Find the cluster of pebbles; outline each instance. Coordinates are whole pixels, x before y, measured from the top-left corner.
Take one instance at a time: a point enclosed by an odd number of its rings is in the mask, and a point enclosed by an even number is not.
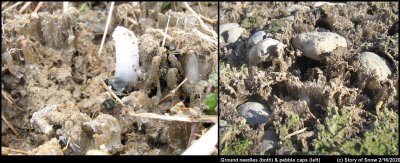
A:
[[[333,64],[330,62],[326,62],[326,58],[330,56],[334,51],[340,48],[344,48],[346,53],[347,51],[348,44],[345,38],[336,33],[322,30],[316,30],[318,31],[300,33],[293,37],[291,43],[295,50],[299,53],[298,57],[306,57],[308,58],[324,64]],[[233,57],[245,54],[248,60],[249,75],[251,78],[254,74],[252,67],[263,61],[271,61],[273,58],[280,57],[280,55],[287,55],[282,50],[288,46],[277,40],[268,37],[269,35],[265,31],[259,30],[250,36],[245,42],[245,46],[236,45],[236,49]],[[358,56],[357,61],[366,74],[375,78],[376,80],[381,81],[388,79],[392,73],[390,64],[382,57],[375,53],[366,51],[355,55]],[[271,115],[271,110],[259,102],[250,102],[248,101],[238,106],[237,109],[238,114],[245,119],[247,124],[254,125],[259,125],[267,123]],[[246,30],[235,23],[229,23],[220,26],[220,42],[222,45],[235,44]],[[264,139],[262,143],[262,151],[268,151],[277,147],[278,137],[273,129],[270,127],[264,132]],[[274,53],[281,53],[279,55],[270,55]],[[347,56],[351,54],[343,54]]]

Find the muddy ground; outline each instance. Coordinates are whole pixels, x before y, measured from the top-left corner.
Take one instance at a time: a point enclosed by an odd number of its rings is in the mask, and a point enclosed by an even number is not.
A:
[[[22,5],[16,7],[2,14],[2,64],[1,79],[2,97],[1,101],[2,119],[2,154],[53,154],[76,155],[86,154],[91,149],[103,154],[126,155],[177,155],[183,152],[193,140],[197,139],[211,126],[211,122],[192,125],[192,123],[144,118],[131,116],[135,113],[153,113],[161,115],[179,115],[187,117],[200,117],[204,115],[204,97],[215,89],[209,81],[209,75],[217,72],[217,47],[211,40],[216,39],[211,33],[203,29],[198,19],[189,12],[182,3],[153,3],[128,3],[116,2],[113,15],[102,53],[98,53],[106,22],[110,4],[104,2],[88,3],[70,3],[69,9],[63,10],[62,2],[45,2],[36,14],[31,14],[38,4],[34,2],[22,14],[18,13]],[[113,78],[115,67],[115,46],[111,35],[116,26],[122,26],[133,31],[139,41],[140,66],[143,72],[133,89],[118,95],[125,106],[116,101],[103,86],[102,82],[107,84]],[[195,12],[203,16],[204,23],[216,31],[217,27],[217,3],[200,2],[202,3],[189,3]],[[188,75],[186,62],[191,55],[193,63],[198,65],[197,78],[184,80]],[[164,33],[168,20],[168,15],[171,16],[164,47],[161,46],[164,38]],[[183,83],[173,95],[169,93]],[[4,8],[12,6],[15,2],[9,2]],[[198,32],[206,35],[200,38]]]
[[[317,6],[312,2],[297,2],[297,10],[292,2],[221,2],[220,7],[220,24],[237,23],[245,29],[236,42],[228,43],[220,40],[219,58],[220,64],[220,83],[219,87],[220,95],[220,154],[224,155],[241,154],[282,155],[295,154],[354,155],[397,155],[399,151],[398,141],[398,68],[399,60],[398,37],[398,27],[399,23],[397,2],[348,2],[344,4],[336,4]],[[296,35],[317,30],[327,30],[338,34],[346,39],[348,47],[334,51],[329,55],[338,57],[327,57],[322,61],[316,61],[300,55],[292,45],[292,40]],[[250,36],[256,32],[261,30],[266,32],[268,37],[279,41],[286,45],[283,52],[274,55],[271,60],[263,61],[255,66],[255,73],[254,78],[250,78],[246,43]],[[393,73],[387,79],[382,81],[365,73],[359,65],[357,58],[361,52],[370,51],[375,53],[389,62]],[[248,124],[245,119],[238,114],[237,107],[248,101],[259,102],[268,108],[272,113],[268,121],[259,125]],[[270,144],[266,143],[267,138]]]

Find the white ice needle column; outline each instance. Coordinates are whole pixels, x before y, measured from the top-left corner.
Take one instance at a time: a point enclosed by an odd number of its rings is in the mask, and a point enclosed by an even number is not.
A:
[[[128,91],[134,86],[138,79],[139,67],[138,41],[136,37],[133,32],[126,28],[121,26],[117,26],[113,33],[112,37],[115,41],[116,59],[116,63],[114,79],[110,82],[113,88],[116,92]]]

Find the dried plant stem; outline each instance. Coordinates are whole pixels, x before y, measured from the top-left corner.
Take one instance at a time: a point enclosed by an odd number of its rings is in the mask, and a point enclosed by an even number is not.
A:
[[[189,79],[187,78],[185,78],[175,89],[171,90],[169,94],[168,94],[159,101],[159,103],[160,103],[166,99],[167,98],[175,94],[178,89]]]
[[[1,9],[2,8],[3,9],[9,2],[6,2],[2,3]]]
[[[9,7],[3,11],[2,12],[3,15],[6,11],[13,9],[12,8],[16,7],[24,2],[18,2],[13,5]]]
[[[29,155],[30,153],[29,152],[16,149],[14,149],[6,147],[1,147],[2,149],[2,154],[12,152],[24,154]]]
[[[2,95],[5,99],[7,101],[12,105],[13,105],[15,101],[13,99],[7,92],[2,89],[1,92]]]
[[[106,36],[111,20],[113,10],[114,6],[114,3],[116,2],[111,2],[111,6],[109,11],[106,24],[105,29],[103,35],[102,41],[98,52],[98,56],[100,56],[101,53],[103,48]]]
[[[197,13],[191,8],[187,2],[183,2],[184,6],[195,16],[200,23],[201,27],[205,30],[212,34],[213,38],[215,38],[216,41],[217,39],[217,35],[215,31],[204,23]]]
[[[171,17],[169,13],[167,23],[164,33],[163,41],[161,47],[164,47],[165,43],[166,35],[167,35],[167,31],[169,26],[170,19]]]
[[[213,123],[217,123],[217,116],[207,116],[203,115],[202,117],[197,118],[193,118],[189,116],[185,116],[181,115],[182,116],[177,116],[161,115],[153,113],[136,113],[138,114],[132,113],[128,113],[130,116],[137,117],[147,118],[164,120],[169,121],[173,121],[190,122],[194,122]]]
[[[14,133],[19,139],[20,137],[20,136],[18,132],[16,130],[11,123],[9,123],[3,115],[1,117],[2,119],[6,124]]]
[[[22,14],[25,10],[28,6],[29,8],[29,5],[33,2],[26,2],[23,7],[21,7],[20,11],[19,9],[19,14]]]
[[[127,106],[120,100],[122,99],[119,99],[117,95],[108,87],[107,86],[104,82],[104,80],[103,82],[100,78],[100,82],[102,83],[103,88],[107,90],[122,106]]]
[[[307,128],[304,128],[302,129],[289,134],[282,139],[286,139],[298,134],[299,134],[305,131]]]
[[[200,14],[199,13],[200,18],[205,21],[211,24],[215,24],[219,21],[218,20],[214,19],[211,19],[204,16]]]
[[[40,8],[42,7],[43,3],[44,2],[39,2],[37,6],[33,12],[33,13],[37,13]]]
[[[212,154],[212,151],[213,153],[218,142],[218,124],[215,124],[214,126],[209,129],[206,133],[191,146],[181,155],[208,155]]]

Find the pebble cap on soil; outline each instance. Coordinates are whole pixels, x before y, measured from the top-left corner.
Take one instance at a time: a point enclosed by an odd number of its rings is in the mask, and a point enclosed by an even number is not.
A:
[[[378,80],[383,80],[387,79],[388,76],[392,74],[390,67],[390,65],[386,60],[374,53],[370,52],[364,52],[360,54],[360,65],[361,65],[363,69],[367,70],[367,73],[373,73],[378,76]]]
[[[263,40],[266,35],[267,34],[263,31],[259,31],[255,33],[249,38],[248,43],[248,47],[251,47],[255,45],[261,41]]]
[[[250,66],[256,65],[260,60],[261,58],[261,56],[265,55],[265,57],[271,53],[272,53],[270,49],[271,46],[276,46],[280,44],[283,45],[280,47],[284,47],[284,45],[280,42],[277,40],[269,38],[267,38],[258,43],[250,49],[249,56],[249,62]]]
[[[240,105],[237,109],[238,113],[241,117],[245,118],[247,122],[252,124],[257,125],[267,122],[271,114],[267,107],[257,102],[247,102],[245,103]]]
[[[321,54],[326,53],[333,52],[336,48],[341,47],[347,47],[347,44],[346,39],[335,33],[329,32],[310,32],[308,33],[303,33],[296,36],[293,41],[293,46],[297,49],[301,51],[303,55],[309,58],[320,61],[323,60]]]
[[[221,34],[226,31],[231,30],[229,29],[240,27],[240,25],[236,23],[226,23],[228,24],[224,24],[219,27],[219,34]]]

